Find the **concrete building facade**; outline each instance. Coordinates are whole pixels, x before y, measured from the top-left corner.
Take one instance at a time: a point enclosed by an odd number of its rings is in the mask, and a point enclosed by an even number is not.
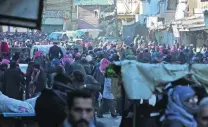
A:
[[[73,30],[77,28],[77,12],[76,14],[77,9],[76,6],[73,6],[73,0],[46,0],[44,4],[44,8],[42,22],[42,31],[47,32],[59,31],[64,30]]]

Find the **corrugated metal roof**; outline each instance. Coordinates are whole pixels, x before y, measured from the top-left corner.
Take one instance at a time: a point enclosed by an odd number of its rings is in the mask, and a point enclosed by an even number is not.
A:
[[[204,30],[208,29],[204,26],[202,27],[190,28],[189,31],[195,31]]]
[[[113,5],[114,3],[114,1],[112,0],[74,0],[74,5]]]

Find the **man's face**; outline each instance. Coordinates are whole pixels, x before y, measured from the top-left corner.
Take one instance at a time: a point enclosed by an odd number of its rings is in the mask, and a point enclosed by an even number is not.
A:
[[[90,122],[93,118],[94,111],[93,106],[93,102],[91,98],[75,98],[73,104],[72,108],[69,111],[69,121],[72,123],[73,127],[88,127]]]
[[[206,106],[201,109],[200,110],[198,115],[197,116],[198,127],[208,127],[208,106]]]

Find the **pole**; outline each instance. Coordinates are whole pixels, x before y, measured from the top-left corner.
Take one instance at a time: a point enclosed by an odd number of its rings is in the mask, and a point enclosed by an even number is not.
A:
[[[115,11],[114,9],[115,13],[115,35],[117,38],[119,34],[118,33],[118,20],[117,7],[117,0],[114,0],[114,7]]]
[[[133,105],[133,127],[137,127],[137,113],[136,115],[137,111],[137,104],[135,102]]]
[[[69,26],[70,28],[68,29],[73,30],[72,20],[73,22],[72,18],[73,20],[73,0],[70,0],[70,13],[69,20],[70,21],[69,24],[70,22]]]

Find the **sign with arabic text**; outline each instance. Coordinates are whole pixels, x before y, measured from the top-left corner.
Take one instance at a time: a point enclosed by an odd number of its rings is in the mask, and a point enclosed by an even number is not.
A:
[[[70,12],[68,11],[44,11],[43,14],[43,18],[69,18],[70,14]]]

